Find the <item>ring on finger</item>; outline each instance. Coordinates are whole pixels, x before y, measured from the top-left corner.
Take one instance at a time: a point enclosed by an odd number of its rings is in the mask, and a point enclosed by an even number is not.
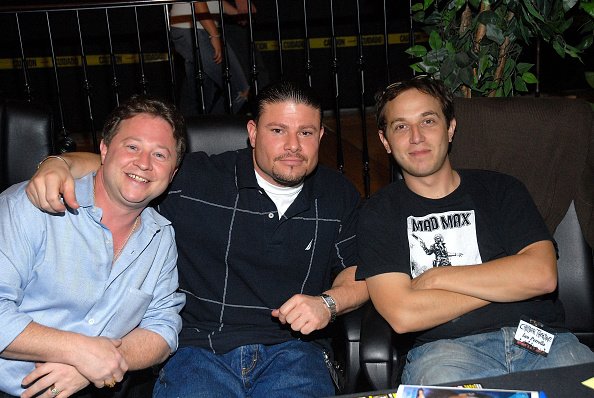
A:
[[[60,393],[62,391],[57,388],[56,388],[54,384],[52,384],[49,389],[51,396],[54,397],[58,396]]]
[[[117,383],[115,379],[110,380],[112,381],[106,382],[105,381],[104,385],[109,388],[111,388],[115,387],[116,383]]]

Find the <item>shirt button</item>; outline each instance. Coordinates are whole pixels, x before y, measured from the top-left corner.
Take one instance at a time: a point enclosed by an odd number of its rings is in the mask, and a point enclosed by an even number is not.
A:
[[[268,214],[268,216],[271,220],[274,216],[274,215],[272,212]]]
[[[88,323],[91,325],[93,325],[95,322],[94,318],[92,318],[88,320]]]

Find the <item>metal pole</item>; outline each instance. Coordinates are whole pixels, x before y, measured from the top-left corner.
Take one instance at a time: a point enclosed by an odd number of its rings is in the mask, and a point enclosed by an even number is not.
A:
[[[337,133],[337,168],[342,174],[344,171],[344,159],[342,141],[342,137],[340,117],[340,102],[339,79],[339,75],[338,71],[339,67],[339,62],[337,54],[337,44],[335,26],[333,4],[333,0],[330,0],[331,27],[332,57],[332,65],[331,67],[334,79],[333,80],[333,86],[335,101],[336,135]]]
[[[359,0],[356,0],[357,22],[358,59],[359,80],[360,100],[360,106],[359,108],[362,127],[361,133],[362,145],[363,179],[364,191],[365,198],[369,198],[370,194],[369,156],[366,120],[365,99],[366,90],[365,81],[365,60],[364,58],[361,28],[360,5]]]
[[[89,121],[89,127],[91,131],[93,144],[93,150],[98,153],[99,151],[99,147],[94,123],[93,108],[92,104],[91,87],[88,77],[88,69],[86,54],[85,52],[81,26],[80,21],[79,11],[76,9],[76,16],[80,47],[81,49],[81,60],[83,72],[83,86],[86,96]]]
[[[140,33],[140,29],[138,20],[138,16],[137,7],[134,7],[135,23],[137,36],[137,40],[139,53],[140,79],[139,84],[140,82],[140,87],[143,94],[147,94],[147,88],[148,84],[145,73],[144,62],[144,55],[141,40]]]
[[[20,26],[18,13],[15,13],[18,34],[21,53],[21,65],[23,73],[24,81],[24,89],[26,100],[30,103],[32,100],[32,92],[29,78],[27,61],[26,60],[24,50],[24,46]]]
[[[110,52],[110,60],[112,72],[112,84],[111,82],[115,103],[118,107],[120,103],[119,98],[119,90],[120,84],[118,80],[116,67],[117,63],[117,59],[114,52],[111,30],[109,15],[108,9],[106,7],[105,11],[107,30],[108,36],[108,40]]]
[[[171,81],[171,97],[173,102],[177,105],[179,105],[177,96],[176,95],[176,78],[173,52],[171,46],[171,30],[169,14],[169,10],[167,5],[163,5],[164,14],[166,31],[167,43],[167,49]]]
[[[76,144],[69,136],[66,130],[64,118],[63,105],[57,66],[57,59],[55,53],[50,21],[49,12],[45,11],[48,30],[53,68],[56,86],[56,94],[61,126],[61,135],[58,146],[58,150],[63,153],[73,151],[76,149]]]

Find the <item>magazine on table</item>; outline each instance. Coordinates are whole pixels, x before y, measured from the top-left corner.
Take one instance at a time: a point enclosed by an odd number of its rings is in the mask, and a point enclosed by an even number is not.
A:
[[[546,394],[541,391],[517,390],[491,389],[483,389],[480,384],[469,385],[454,387],[423,386],[419,385],[400,385],[396,392],[387,392],[362,396],[359,398],[546,398]]]
[[[429,386],[407,385],[400,385],[395,396],[397,398],[546,398],[546,394],[541,391],[513,390],[491,389],[483,389],[477,386],[472,386],[472,388],[462,387],[443,387]]]

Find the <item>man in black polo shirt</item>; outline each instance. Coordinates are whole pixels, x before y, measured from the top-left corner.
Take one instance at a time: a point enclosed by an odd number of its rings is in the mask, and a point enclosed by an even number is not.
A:
[[[264,88],[257,99],[257,111],[247,127],[252,148],[208,157],[205,153],[188,154],[179,170],[168,196],[158,208],[175,226],[179,257],[180,287],[188,299],[182,312],[183,324],[178,351],[162,370],[155,388],[154,397],[237,396],[279,396],[304,397],[334,395],[334,389],[324,358],[324,329],[336,316],[356,308],[368,298],[366,284],[354,280],[356,255],[355,228],[360,194],[339,172],[318,165],[318,149],[324,131],[321,122],[321,104],[308,89],[289,82],[283,82]],[[70,181],[68,170],[57,162],[44,163],[30,187],[30,197],[40,197],[39,203],[49,211],[64,211],[63,205],[54,199],[63,190],[65,201],[76,206],[72,193],[52,181]],[[77,154],[69,160],[75,171],[97,166],[97,160]]]

